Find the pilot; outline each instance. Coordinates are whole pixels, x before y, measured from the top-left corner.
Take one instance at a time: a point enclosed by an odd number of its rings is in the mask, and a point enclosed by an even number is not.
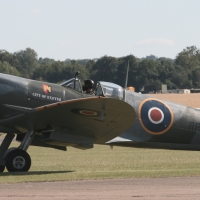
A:
[[[86,79],[88,80],[84,80],[84,85],[82,86],[83,92],[84,90],[86,94],[94,94],[93,89],[94,85],[94,81],[90,79]]]

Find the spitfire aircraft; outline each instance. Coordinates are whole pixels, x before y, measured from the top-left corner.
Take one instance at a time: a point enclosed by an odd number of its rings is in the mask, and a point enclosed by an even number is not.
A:
[[[83,93],[79,79],[76,77],[65,82],[59,85],[30,80],[8,75],[0,74],[0,132],[8,133],[5,138],[0,147],[0,160],[1,172],[6,167],[8,171],[28,171],[31,165],[31,160],[26,150],[31,145],[56,148],[56,149],[65,150],[67,145],[82,149],[88,149],[93,147],[93,143],[101,144],[136,147],[173,149],[200,150],[200,110],[138,93],[127,90],[116,84],[102,81],[98,82],[95,91],[95,95],[90,95]],[[7,149],[16,133],[16,140],[22,142],[18,148]]]
[[[99,82],[96,94],[84,94],[80,81],[77,76],[61,84],[55,84],[31,80],[4,74],[0,74],[0,132],[7,133],[0,146],[0,172],[4,172],[5,166],[9,172],[19,172],[28,171],[31,165],[31,159],[29,155],[26,151],[30,145],[56,148],[54,149],[66,150],[66,146],[72,146],[81,149],[88,149],[93,148],[93,144],[104,144],[127,130],[135,122],[135,111],[132,106],[116,97],[111,95],[107,97],[100,91],[104,91],[104,85]],[[9,148],[11,142],[16,134],[16,141],[22,142],[18,148]],[[118,90],[119,86],[114,84],[108,83],[108,89],[111,85],[113,90]]]

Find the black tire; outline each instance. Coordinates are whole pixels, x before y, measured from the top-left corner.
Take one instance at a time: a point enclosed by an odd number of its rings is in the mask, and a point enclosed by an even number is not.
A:
[[[5,165],[0,165],[0,173],[4,171],[5,167]]]
[[[6,160],[7,155],[12,151],[18,149],[15,147],[14,147],[7,149],[7,150],[4,154],[3,159]]]
[[[26,151],[19,149],[14,149],[7,154],[5,159],[6,163],[6,167],[9,172],[26,172],[30,169],[31,163],[31,159],[29,155]]]

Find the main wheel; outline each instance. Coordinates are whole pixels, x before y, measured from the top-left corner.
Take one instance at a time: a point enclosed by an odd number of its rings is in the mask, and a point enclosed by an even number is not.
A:
[[[0,173],[4,171],[5,167],[5,165],[0,165]]]
[[[31,163],[31,159],[29,155],[26,151],[19,149],[15,149],[11,151],[6,155],[5,161],[6,163],[6,167],[9,172],[26,172],[30,169]]]

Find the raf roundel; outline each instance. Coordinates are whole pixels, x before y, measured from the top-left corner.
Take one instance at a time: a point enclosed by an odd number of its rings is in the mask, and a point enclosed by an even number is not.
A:
[[[75,108],[70,111],[73,112],[75,114],[87,117],[100,117],[101,116],[101,112],[97,110],[88,109],[86,110],[82,108]]]
[[[159,135],[164,133],[169,130],[173,123],[174,119],[173,113],[168,105],[161,101],[153,98],[148,98],[141,102],[141,103],[138,110],[138,115],[141,126],[143,127],[145,131],[151,134],[155,135]]]

